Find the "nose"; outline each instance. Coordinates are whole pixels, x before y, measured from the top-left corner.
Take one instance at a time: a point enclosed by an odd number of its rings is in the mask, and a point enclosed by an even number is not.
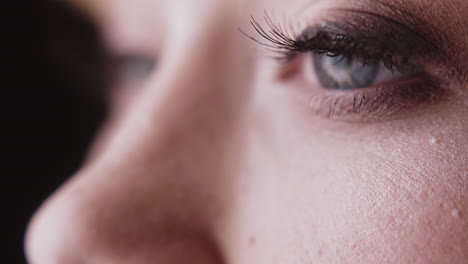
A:
[[[26,235],[26,250],[30,264],[78,263],[223,263],[223,259],[215,230],[229,206],[225,198],[226,186],[232,178],[230,168],[238,150],[238,133],[236,129],[242,112],[236,107],[243,97],[242,86],[231,67],[236,67],[235,30],[231,31],[226,18],[217,9],[217,15],[208,15],[206,21],[185,19],[185,25],[180,22],[171,29],[158,71],[128,108],[114,130],[103,150],[50,198],[38,211],[31,222]]]

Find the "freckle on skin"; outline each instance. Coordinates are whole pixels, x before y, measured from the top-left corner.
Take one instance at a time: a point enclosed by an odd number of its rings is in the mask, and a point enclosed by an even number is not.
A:
[[[250,236],[249,239],[249,243],[250,245],[254,245],[256,242],[256,238],[254,236]]]

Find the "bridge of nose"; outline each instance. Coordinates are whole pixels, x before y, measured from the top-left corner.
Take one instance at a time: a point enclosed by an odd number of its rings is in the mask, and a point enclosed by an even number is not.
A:
[[[229,188],[234,161],[239,151],[237,124],[243,111],[235,107],[241,98],[239,86],[229,74],[233,56],[225,53],[230,48],[234,48],[224,29],[233,24],[223,24],[220,16],[212,16],[216,21],[206,21],[206,28],[201,24],[192,38],[173,36],[172,40],[187,41],[186,45],[174,46],[163,61],[161,70],[133,103],[103,153],[62,187],[43,207],[35,217],[28,232],[27,243],[28,254],[34,263],[55,263],[86,262],[91,258],[113,259],[115,264],[116,258],[151,258],[153,263],[156,256],[171,258],[179,256],[166,249],[173,247],[180,255],[181,248],[196,255],[220,263],[216,247],[212,242],[211,226],[222,216],[226,206],[225,195]],[[191,50],[188,43],[193,43]]]

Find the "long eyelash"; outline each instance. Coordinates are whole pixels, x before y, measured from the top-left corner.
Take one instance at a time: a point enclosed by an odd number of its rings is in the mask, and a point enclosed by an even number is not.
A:
[[[402,56],[397,56],[392,52],[387,50],[383,43],[376,44],[350,37],[343,33],[334,32],[323,26],[308,29],[309,32],[304,32],[300,35],[288,33],[282,26],[265,13],[266,30],[254,17],[251,16],[251,24],[257,33],[269,43],[266,43],[241,31],[246,36],[270,50],[278,54],[277,59],[288,62],[295,58],[298,54],[310,52],[317,54],[326,54],[329,56],[335,56],[352,57],[361,61],[363,65],[384,63],[382,64],[390,70],[405,73],[411,73],[420,69],[414,64],[410,63],[409,58]]]

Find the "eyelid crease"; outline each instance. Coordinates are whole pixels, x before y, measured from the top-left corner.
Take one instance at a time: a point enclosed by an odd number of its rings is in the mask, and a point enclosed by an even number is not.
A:
[[[425,3],[423,7],[414,2],[408,1],[404,4],[399,1],[373,0],[369,3],[364,3],[362,2],[353,8],[349,8],[349,10],[378,10],[379,13],[367,11],[368,14],[373,14],[377,17],[382,17],[387,18],[413,31],[425,39],[431,42],[440,49],[444,46],[443,44],[447,39],[447,37],[443,31],[437,29],[434,25],[423,19],[422,13],[428,10],[428,7]]]
[[[408,26],[408,25],[388,16],[370,11],[356,9],[346,8],[335,8],[334,11],[343,12],[353,13],[362,16],[366,19],[370,17],[376,18],[380,23],[384,22],[388,25],[393,27],[393,29],[400,29],[398,33],[404,32],[408,36],[412,36],[412,41],[417,40],[421,46],[423,43],[427,50],[437,51],[438,52],[442,52],[443,50],[438,42],[431,41],[434,38],[431,38],[417,30],[412,27]],[[437,37],[438,40],[442,37]]]

